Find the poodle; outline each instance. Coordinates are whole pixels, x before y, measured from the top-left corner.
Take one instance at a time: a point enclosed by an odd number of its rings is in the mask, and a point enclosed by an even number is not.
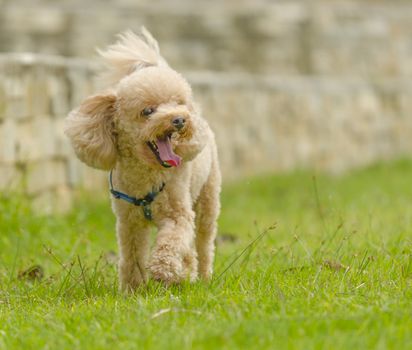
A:
[[[221,177],[214,135],[193,99],[191,87],[181,75],[171,68],[160,54],[157,40],[143,27],[140,36],[128,31],[120,35],[118,41],[100,53],[106,64],[105,76],[107,83],[107,89],[86,99],[66,117],[65,131],[79,159],[91,167],[110,171],[110,190],[112,194],[112,208],[116,218],[116,228],[119,251],[119,277],[121,289],[127,291],[134,290],[151,278],[163,282],[167,285],[196,280],[199,276],[206,281],[212,276],[218,214],[220,210],[220,199]],[[150,234],[154,225],[157,229],[156,239],[151,253]]]

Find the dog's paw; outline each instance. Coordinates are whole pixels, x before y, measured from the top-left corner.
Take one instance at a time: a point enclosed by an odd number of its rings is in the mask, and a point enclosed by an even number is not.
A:
[[[151,273],[153,279],[164,282],[166,285],[175,284],[181,282],[184,278],[182,260],[175,256],[166,254],[161,254],[157,252],[153,256],[149,265],[149,269]]]
[[[196,258],[193,254],[188,252],[185,254],[176,254],[176,255],[165,252],[161,249],[153,254],[149,267],[153,279],[164,282],[166,285],[177,284],[186,280],[189,281],[194,281],[197,277],[197,269]]]

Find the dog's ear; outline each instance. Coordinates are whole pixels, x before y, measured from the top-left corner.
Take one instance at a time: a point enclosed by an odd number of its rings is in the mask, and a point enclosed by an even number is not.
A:
[[[71,112],[66,119],[65,128],[65,133],[70,139],[74,149],[79,159],[88,165],[99,169],[108,170],[114,167],[116,160],[116,148],[115,137],[113,129],[113,117],[115,112],[116,98],[115,93],[110,91],[92,96],[88,98],[76,109]]]

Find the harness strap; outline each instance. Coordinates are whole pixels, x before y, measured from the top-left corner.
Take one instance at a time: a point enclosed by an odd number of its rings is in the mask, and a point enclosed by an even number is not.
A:
[[[153,190],[146,195],[146,196],[142,198],[138,198],[130,196],[122,192],[118,191],[113,188],[112,174],[113,170],[111,170],[109,174],[109,178],[110,192],[114,198],[123,200],[127,202],[136,206],[142,206],[144,217],[148,220],[152,220],[152,213],[150,205],[155,199],[160,192],[164,189],[165,183],[163,183],[158,191]]]

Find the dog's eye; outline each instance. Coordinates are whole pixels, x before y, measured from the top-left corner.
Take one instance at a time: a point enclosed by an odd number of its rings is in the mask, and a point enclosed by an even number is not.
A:
[[[151,107],[147,107],[145,108],[141,111],[141,115],[147,118],[148,117],[152,114],[154,113],[155,109]]]

